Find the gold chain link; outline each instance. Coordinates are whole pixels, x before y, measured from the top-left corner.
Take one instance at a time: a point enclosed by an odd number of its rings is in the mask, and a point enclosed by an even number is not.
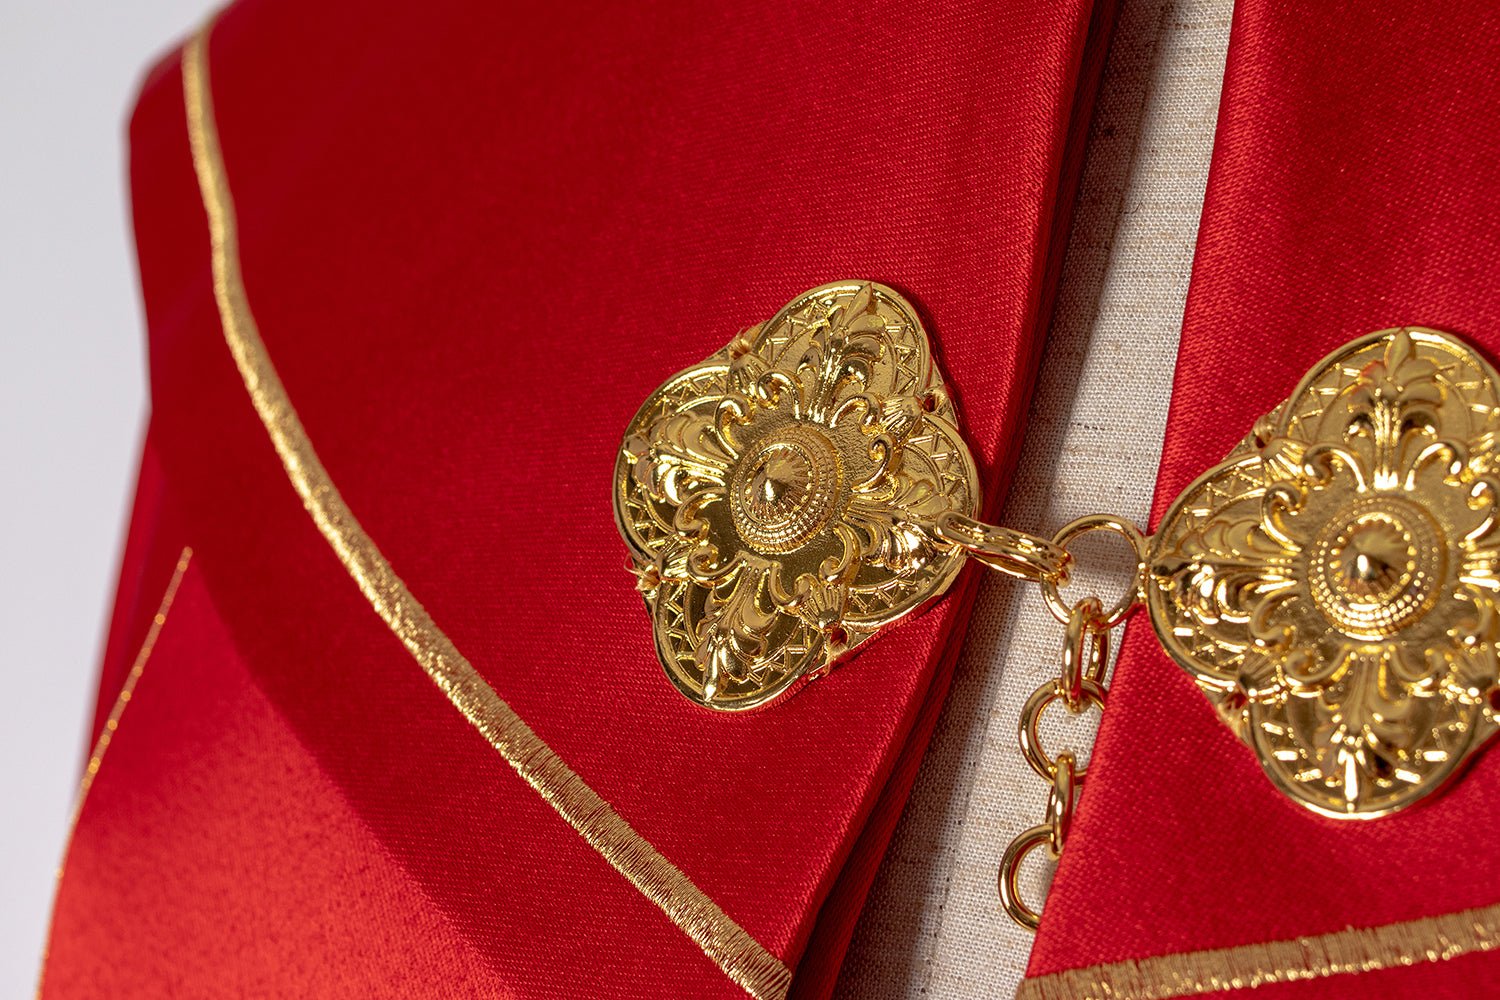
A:
[[[1070,605],[1060,596],[1067,579],[1046,575],[1039,578],[1048,607],[1066,627],[1059,676],[1040,685],[1023,706],[1017,732],[1023,756],[1035,772],[1049,784],[1045,821],[1022,832],[1009,844],[1001,860],[998,876],[999,897],[1006,914],[1017,924],[1033,932],[1040,924],[1040,913],[1022,899],[1018,886],[1021,862],[1033,851],[1044,846],[1054,862],[1060,859],[1088,767],[1078,765],[1076,753],[1066,749],[1051,757],[1040,740],[1039,725],[1048,706],[1059,701],[1073,715],[1094,707],[1103,712],[1107,690],[1103,684],[1109,660],[1109,632],[1120,626],[1141,603],[1147,570],[1145,537],[1133,524],[1109,515],[1089,515],[1064,526],[1049,543],[1064,555],[1056,563],[1070,568],[1073,561],[1069,543],[1092,531],[1108,531],[1123,537],[1135,555],[1137,565],[1130,588],[1106,610],[1102,598],[1091,594]]]
[[[1039,582],[1055,588],[1067,585],[1072,560],[1070,554],[1062,547],[1048,540],[996,525],[991,525],[954,512],[949,512],[940,516],[933,525],[939,539],[960,547],[970,556],[993,569],[1010,576]]]

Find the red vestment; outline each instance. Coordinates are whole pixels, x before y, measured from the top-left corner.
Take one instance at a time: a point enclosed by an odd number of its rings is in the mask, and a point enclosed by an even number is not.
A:
[[[581,834],[565,800],[475,730],[388,629],[294,489],[226,344],[175,54],[148,79],[131,126],[135,218],[151,341],[153,414],[101,689],[100,726],[149,633],[151,654],[81,813],[60,886],[45,994],[629,996],[826,995],[926,743],[971,606],[975,569],[942,601],[796,697],[750,716],[718,716],[689,705],[663,680],[609,509],[610,478],[622,427],[664,375],[700,359],[806,286],[865,275],[899,288],[923,309],[986,489],[985,515],[997,512],[1020,436],[1067,225],[1081,142],[1112,13],[1109,4],[903,4],[851,13],[796,4],[577,11],[433,3],[405,11],[245,0],[221,16],[207,52],[250,309],[302,426],[350,511],[456,648],[532,733],[684,880],[665,890]],[[1465,4],[1396,15],[1274,10],[1247,1],[1238,16],[1161,483],[1163,504],[1284,396],[1305,368],[1352,335],[1405,322],[1444,327],[1500,355],[1494,127],[1500,25]],[[1083,802],[1033,958],[1033,974],[1400,921],[1496,902],[1500,871],[1484,850],[1497,777],[1489,756],[1437,802],[1371,825],[1323,821],[1283,800],[1185,677],[1137,626],[1128,641]],[[1369,990],[1372,980],[1466,995],[1494,961],[1477,955],[1281,990]],[[694,892],[710,901],[770,965],[673,909]],[[157,609],[185,546],[193,549],[170,608]]]

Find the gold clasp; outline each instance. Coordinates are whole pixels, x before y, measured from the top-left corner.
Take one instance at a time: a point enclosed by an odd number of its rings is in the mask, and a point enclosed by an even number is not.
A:
[[[1366,818],[1390,813],[1431,793],[1500,728],[1496,649],[1500,649],[1500,390],[1489,362],[1450,335],[1417,327],[1380,331],[1330,354],[1226,459],[1181,494],[1152,538],[1122,519],[1096,514],[1073,522],[1049,540],[978,521],[979,480],[916,310],[890,287],[845,281],[809,290],[703,362],[673,376],[652,394],[628,426],[615,468],[614,512],[653,624],[658,656],[672,684],[695,703],[719,710],[753,709],[820,675],[895,622],[926,607],[948,588],[968,556],[1004,573],[1040,583],[1049,610],[1068,627],[1059,677],[1033,695],[1021,728],[1026,756],[1061,796],[1057,762],[1039,749],[1035,719],[1055,699],[1074,712],[1102,702],[1110,632],[1144,601],[1162,647],[1186,670],[1287,796],[1327,816]],[[1122,537],[1138,561],[1132,584],[1116,602],[1064,600],[1075,539],[1100,530]],[[1046,839],[1060,848],[1067,822],[1058,819]],[[1069,755],[1068,790],[1085,777]],[[1050,812],[1066,817],[1072,804],[1057,802]]]

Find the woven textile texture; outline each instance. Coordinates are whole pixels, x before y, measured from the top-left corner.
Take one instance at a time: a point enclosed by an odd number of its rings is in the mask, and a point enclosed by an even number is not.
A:
[[[1156,476],[1177,344],[1214,132],[1232,5],[1231,0],[1145,0],[1123,4],[1105,70],[1055,313],[1016,480],[1001,523],[1049,532],[1083,513],[1109,510],[1141,524],[1147,517]],[[1038,685],[1056,675],[1062,632],[1034,588],[997,577],[985,580],[950,696],[912,796],[875,885],[839,985],[845,998],[928,996],[987,998],[1012,995],[1027,963],[1033,937],[1010,922],[998,906],[995,871],[1008,840],[1043,817],[1046,787],[1021,758],[1014,733],[1021,705]],[[1129,568],[1108,543],[1080,549],[1081,557],[1101,570],[1079,578],[1108,598],[1119,592]],[[1025,871],[1022,892],[1039,906],[1051,871],[1035,860]],[[1091,742],[1093,718],[1049,732],[1057,747]]]

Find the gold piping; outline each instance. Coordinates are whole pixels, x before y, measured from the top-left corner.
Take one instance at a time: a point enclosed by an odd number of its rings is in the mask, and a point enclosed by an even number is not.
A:
[[[527,783],[607,861],[687,934],[731,979],[756,998],[785,997],[792,976],[785,964],[763,947],[642,836],[558,757],[487,683],[416,600],[350,511],[317,455],[268,356],[249,305],[240,267],[235,215],[212,106],[207,51],[211,22],[185,45],[182,67],[188,134],[210,232],[214,291],[224,335],[249,395],[294,488],[311,517],[369,603],[447,698]]]
[[[142,644],[93,748],[82,779],[70,826],[75,825],[79,814],[126,708],[149,659],[175,599],[176,594],[193,554],[191,547],[183,547],[158,609],[151,622]]]
[[[1500,948],[1500,908],[1500,904],[1368,928],[1351,928],[1326,934],[1224,948],[1172,954],[1074,969],[1026,979],[1019,988],[1017,1000],[1160,1000],[1396,968],[1441,961]]]
[[[70,850],[81,811],[125,710],[129,703],[167,618],[193,554],[191,547],[184,547],[180,555],[157,610],[117,697],[94,745],[84,772],[69,821],[63,860],[56,871],[56,879],[59,883],[63,877],[67,854]],[[35,996],[42,997],[48,951],[44,942],[39,976]],[[54,910],[49,922],[55,918],[56,897],[54,896]]]

